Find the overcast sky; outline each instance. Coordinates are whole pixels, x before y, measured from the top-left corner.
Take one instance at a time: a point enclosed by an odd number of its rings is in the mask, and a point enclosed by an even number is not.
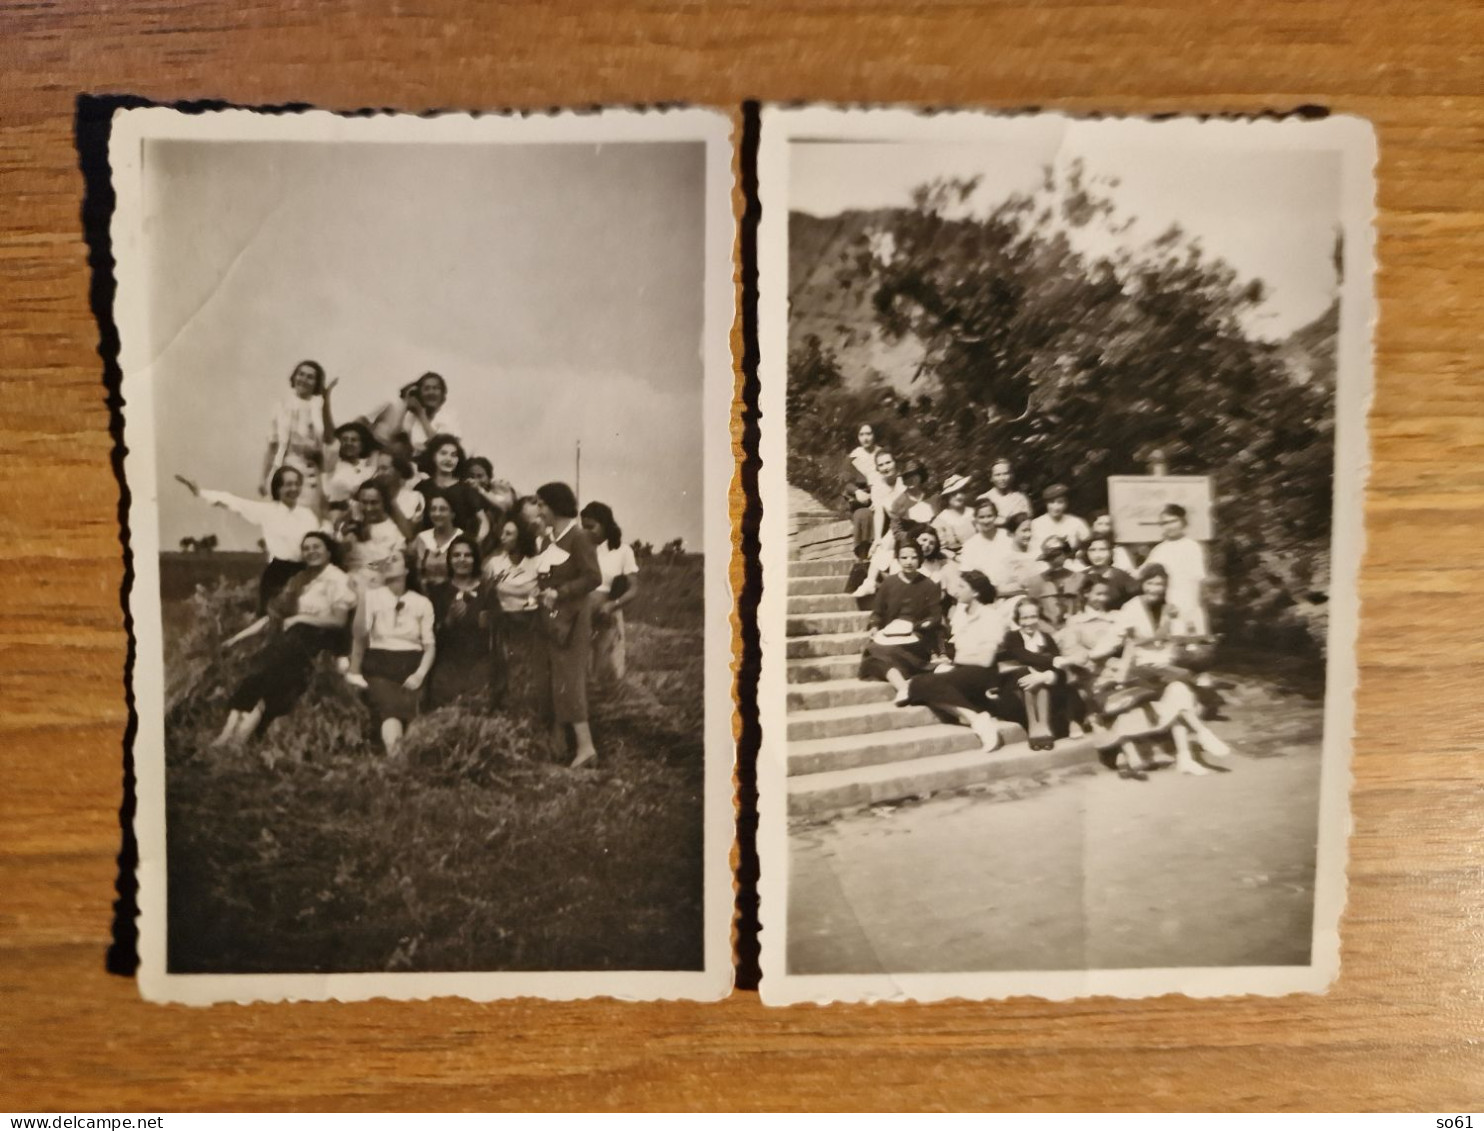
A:
[[[1013,193],[1037,190],[1046,164],[1061,170],[1080,157],[1088,177],[1115,177],[1119,186],[1107,190],[1123,216],[1138,218],[1132,230],[1115,240],[1082,231],[1071,233],[1077,247],[1104,255],[1119,242],[1136,244],[1155,238],[1175,222],[1200,239],[1205,250],[1226,260],[1245,278],[1262,278],[1271,292],[1248,330],[1267,338],[1281,338],[1323,314],[1337,293],[1332,254],[1339,223],[1341,164],[1338,151],[1262,150],[1191,146],[1187,135],[1177,144],[1159,145],[1157,129],[1145,129],[1135,143],[1122,129],[1098,130],[1098,123],[1084,123],[1071,143],[1058,131],[1023,130],[1006,142],[797,142],[790,146],[790,208],[824,218],[848,210],[908,206],[912,189],[935,178],[980,176],[982,182],[970,205],[985,212]]]
[[[255,497],[272,415],[297,361],[314,358],[341,381],[332,395],[337,422],[366,412],[425,370],[444,374],[471,453],[484,455],[525,494],[551,478],[572,481],[575,441],[582,440],[582,496],[611,504],[628,540],[684,538],[690,548],[701,548],[704,147],[701,143],[437,145],[150,141],[144,160],[160,487],[161,547],[172,550],[183,536],[218,532],[224,548],[255,548],[258,535],[249,525],[195,500],[169,477],[179,471],[209,486]]]

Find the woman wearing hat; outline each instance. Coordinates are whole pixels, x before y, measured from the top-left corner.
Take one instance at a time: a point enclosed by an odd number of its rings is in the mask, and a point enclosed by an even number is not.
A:
[[[1044,541],[1039,557],[1045,566],[1028,587],[1027,593],[1039,603],[1043,622],[1053,630],[1059,629],[1071,615],[1078,611],[1081,576],[1079,572],[1070,568],[1071,554],[1066,540],[1055,534]]]
[[[952,475],[944,482],[941,496],[942,507],[932,521],[943,549],[950,557],[957,559],[963,546],[976,532],[973,512],[968,509],[968,493],[969,477],[962,475]]]
[[[869,622],[870,636],[863,653],[858,674],[862,680],[886,680],[897,690],[897,703],[906,703],[908,680],[928,667],[940,644],[943,619],[942,592],[938,585],[920,572],[921,550],[914,541],[903,541],[897,552],[898,573],[885,577],[877,590]]]
[[[406,728],[418,714],[423,684],[436,660],[435,612],[429,599],[407,588],[407,565],[401,554],[393,554],[381,567],[382,584],[363,592],[354,631],[347,681],[366,690],[374,721],[387,756],[396,756]]]
[[[994,714],[994,693],[1000,681],[994,660],[1004,635],[1003,621],[995,605],[997,594],[986,574],[969,569],[953,579],[951,592],[955,603],[949,615],[949,637],[953,663],[938,666],[935,670],[914,675],[908,682],[906,703],[926,706],[973,729],[987,753],[1000,745],[1000,733]]]
[[[320,469],[326,437],[333,433],[327,394],[336,382],[326,383],[324,368],[316,361],[304,360],[295,367],[289,378],[291,394],[275,405],[261,478],[260,495],[269,495],[273,476],[278,469],[287,466],[299,471],[303,479],[301,503],[317,513],[320,509]]]
[[[316,658],[321,651],[341,649],[346,627],[358,600],[346,574],[334,564],[335,544],[329,533],[311,530],[300,541],[304,567],[271,602],[269,613],[278,631],[263,648],[251,673],[238,685],[229,701],[229,714],[213,746],[237,744],[248,740],[274,719],[289,713],[308,687]]]

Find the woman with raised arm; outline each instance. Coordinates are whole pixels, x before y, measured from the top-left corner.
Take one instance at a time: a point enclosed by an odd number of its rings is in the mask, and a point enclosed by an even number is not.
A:
[[[317,655],[323,651],[340,649],[357,598],[346,574],[334,564],[335,544],[328,532],[310,531],[300,540],[304,567],[271,603],[270,614],[278,629],[260,653],[252,671],[230,697],[228,717],[213,746],[239,744],[261,732],[272,720],[289,713],[308,687]]]
[[[327,386],[323,366],[312,360],[304,360],[295,367],[289,378],[290,395],[275,405],[259,488],[260,495],[270,495],[272,477],[278,469],[285,466],[295,468],[303,476],[302,504],[319,513],[321,506],[320,476],[326,438],[332,434],[332,421],[326,397],[334,382]]]
[[[994,713],[996,708],[995,693],[1000,679],[994,661],[1004,634],[1004,624],[995,605],[997,593],[987,576],[976,570],[966,570],[951,579],[951,591],[955,601],[949,617],[949,645],[952,655],[951,663],[940,664],[932,671],[915,675],[909,680],[906,703],[922,705],[972,728],[987,753],[998,748],[1002,737]]]
[[[304,568],[301,545],[305,535],[322,528],[321,517],[300,501],[304,481],[301,472],[294,467],[282,466],[273,472],[269,484],[270,500],[250,500],[221,491],[200,488],[196,482],[184,476],[175,476],[193,495],[211,504],[231,511],[259,528],[268,558],[259,583],[258,616],[264,615],[272,598],[277,595],[292,576]]]
[[[482,456],[471,456],[465,462],[465,481],[477,494],[488,524],[487,534],[480,542],[481,553],[486,556],[498,550],[501,531],[505,518],[513,512],[517,496],[513,487],[508,481],[495,479],[492,461]]]
[[[593,644],[591,673],[594,685],[601,688],[611,688],[622,682],[626,674],[625,627],[623,609],[635,599],[639,592],[639,568],[631,547],[625,544],[611,509],[606,504],[594,501],[583,507],[581,514],[583,527],[594,544],[602,581],[595,593],[593,609]]]
[[[429,371],[402,388],[397,401],[383,406],[373,415],[373,427],[379,441],[384,444],[399,436],[407,436],[414,456],[420,455],[433,436],[448,435],[461,440],[466,433],[448,406],[448,388],[443,376]]]
[[[446,499],[452,508],[454,525],[479,543],[489,534],[489,523],[480,494],[464,477],[466,457],[462,444],[454,436],[443,434],[432,438],[424,448],[418,463],[425,476],[414,487],[428,503],[439,497]],[[432,517],[425,508],[425,523]]]
[[[541,518],[548,532],[550,540],[539,556],[537,682],[543,712],[550,726],[552,754],[564,761],[567,752],[566,727],[572,727],[576,749],[572,769],[593,762],[597,756],[589,727],[587,690],[592,638],[590,594],[603,582],[593,543],[580,525],[576,496],[566,483],[552,482],[536,490]]]
[[[362,483],[374,476],[379,469],[378,446],[369,427],[361,421],[350,421],[338,426],[334,433],[335,443],[325,445],[325,474],[322,479],[323,508],[326,518],[333,523],[339,522],[350,508],[356,491]]]
[[[389,757],[397,754],[406,729],[419,713],[423,685],[436,659],[435,621],[432,603],[425,597],[407,588],[407,566],[401,554],[394,554],[382,565],[382,584],[366,590],[361,597],[359,611],[355,621],[347,682],[365,690],[383,748]]]
[[[494,698],[500,684],[496,671],[501,612],[494,585],[483,577],[477,544],[465,534],[456,534],[447,550],[448,578],[428,591],[434,609],[437,655],[428,684],[428,704],[433,709],[461,702],[468,707],[482,711],[498,705]]]

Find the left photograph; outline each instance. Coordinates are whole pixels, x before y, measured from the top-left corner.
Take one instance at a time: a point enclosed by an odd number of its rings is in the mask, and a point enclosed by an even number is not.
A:
[[[176,112],[155,107],[116,113],[109,148],[130,547],[141,992],[150,1000],[192,1002],[389,997],[720,999],[732,986],[733,735],[730,518],[734,221],[730,116],[696,109],[495,117]]]

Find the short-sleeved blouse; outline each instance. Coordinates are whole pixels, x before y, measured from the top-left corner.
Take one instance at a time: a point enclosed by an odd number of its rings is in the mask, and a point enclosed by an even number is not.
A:
[[[366,540],[353,539],[345,543],[344,558],[347,572],[361,574],[380,571],[387,561],[394,556],[405,552],[407,541],[401,530],[393,520],[387,519],[366,528]]]
[[[995,606],[976,603],[972,609],[962,604],[956,604],[950,612],[950,635],[954,648],[954,660],[955,664],[987,667],[991,665],[1005,634],[1004,620]]]
[[[410,590],[399,596],[384,586],[368,591],[364,597],[368,646],[372,649],[391,651],[423,651],[432,646],[435,636],[435,616],[432,604],[426,597]]]
[[[512,562],[508,555],[501,553],[486,559],[484,566],[484,576],[495,583],[502,611],[512,613],[534,608],[534,601],[539,579],[539,562],[536,556],[525,557],[519,562]]]
[[[297,614],[317,618],[344,617],[354,610],[357,602],[357,596],[346,573],[337,566],[330,564],[323,567],[317,576],[302,583],[298,592],[295,606]],[[296,579],[289,584],[296,584],[300,579]]]
[[[610,548],[606,541],[596,546],[596,552],[602,580],[597,592],[605,594],[610,592],[613,581],[620,576],[632,576],[638,574],[639,570],[631,545],[622,544],[616,549]]]

